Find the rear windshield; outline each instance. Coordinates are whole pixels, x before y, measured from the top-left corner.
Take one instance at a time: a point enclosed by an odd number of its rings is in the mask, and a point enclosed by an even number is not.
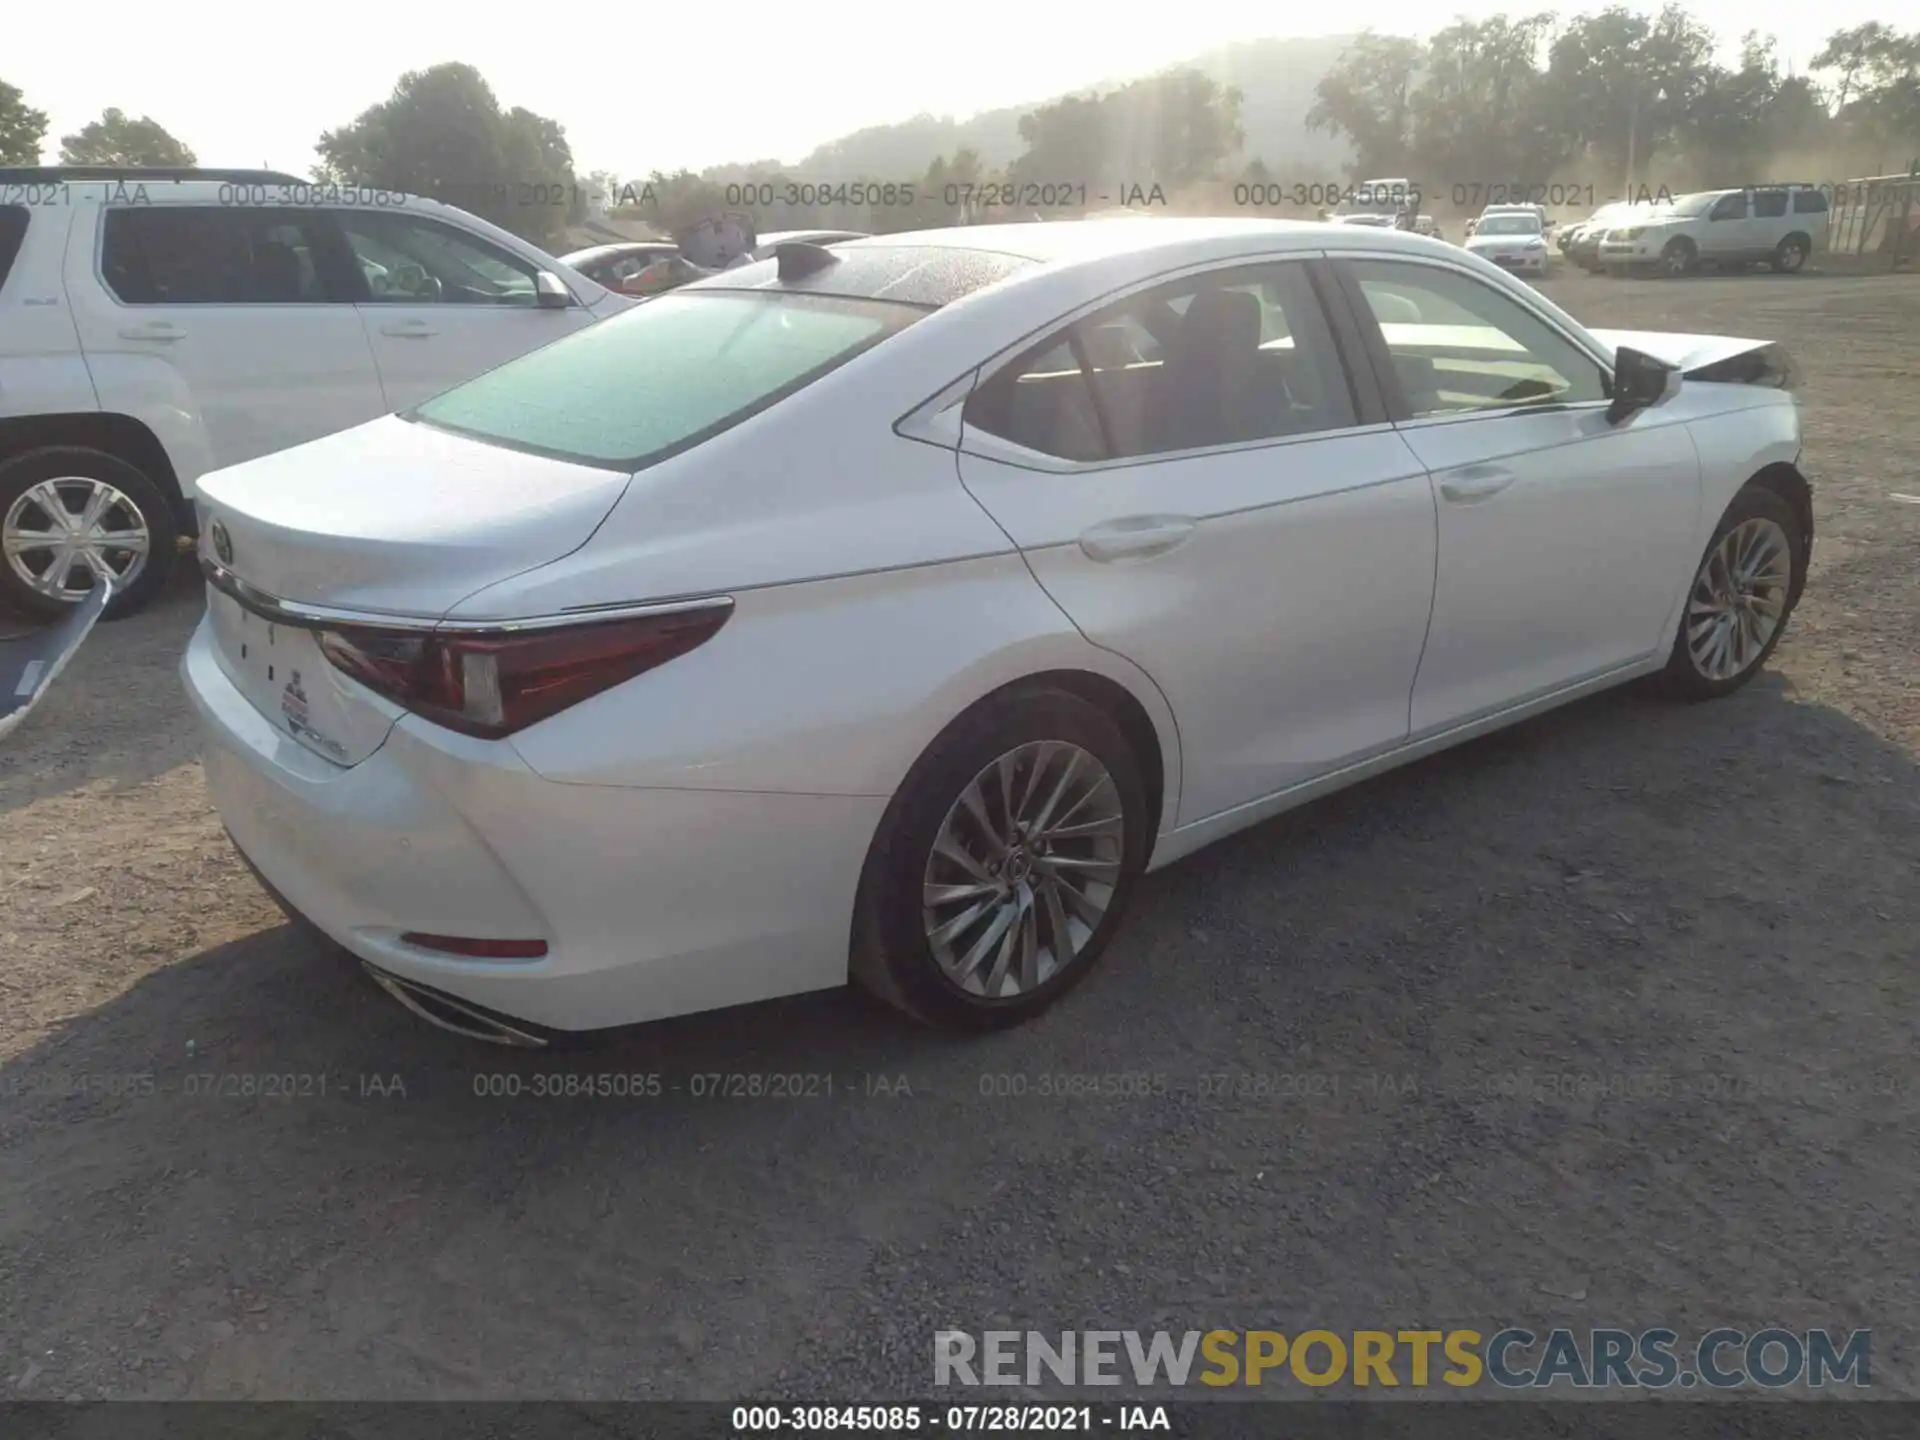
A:
[[[419,405],[408,417],[499,445],[623,472],[634,470],[692,447],[794,393],[924,316],[926,310],[901,304],[809,295],[691,291],[660,296],[497,368]]]

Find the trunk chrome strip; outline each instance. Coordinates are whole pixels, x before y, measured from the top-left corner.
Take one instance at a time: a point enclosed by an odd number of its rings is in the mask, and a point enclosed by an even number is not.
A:
[[[340,627],[469,634],[505,634],[733,607],[732,596],[713,596],[591,606],[546,615],[498,620],[452,620],[430,615],[356,611],[283,600],[248,583],[217,562],[203,555],[199,562],[207,583],[258,617],[284,627],[314,630]]]

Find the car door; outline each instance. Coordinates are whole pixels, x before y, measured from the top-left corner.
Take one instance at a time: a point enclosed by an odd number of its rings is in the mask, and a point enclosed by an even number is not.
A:
[[[1388,423],[1370,387],[1352,383],[1305,260],[1292,259],[1195,273],[1142,288],[987,369],[963,410],[960,468],[964,484],[1020,547],[1038,581],[1089,639],[1134,661],[1164,691],[1180,727],[1184,779],[1177,821],[1185,825],[1400,745],[1408,731],[1408,700],[1431,604],[1436,522],[1424,469]]]
[[[1416,739],[1625,667],[1666,647],[1666,626],[1693,567],[1701,491],[1698,456],[1678,411],[1653,407],[1616,424],[1608,419],[1610,370],[1592,349],[1528,299],[1522,285],[1500,283],[1444,261],[1384,260],[1354,256],[1337,261],[1402,435],[1431,474],[1438,525],[1438,557],[1432,619],[1412,698],[1411,729]]]
[[[1752,206],[1744,252],[1747,258],[1756,260],[1769,258],[1795,226],[1790,213],[1791,195],[1785,187],[1772,188],[1756,188],[1752,193]]]
[[[1705,223],[1699,227],[1698,250],[1700,258],[1710,260],[1734,260],[1744,257],[1751,248],[1750,192],[1742,191],[1722,196],[1709,211]]]
[[[389,410],[400,411],[590,323],[594,316],[576,300],[561,310],[539,305],[535,262],[440,218],[399,209],[340,209],[332,212],[357,260],[363,289],[358,308]]]
[[[66,286],[84,355],[103,406],[159,403],[198,413],[213,469],[232,465],[376,418],[386,407],[370,349],[353,305],[344,246],[321,215],[299,208],[166,204],[103,206],[97,236],[82,231],[69,241]]]

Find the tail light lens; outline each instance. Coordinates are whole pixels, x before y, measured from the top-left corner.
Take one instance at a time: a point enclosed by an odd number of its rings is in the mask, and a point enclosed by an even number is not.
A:
[[[717,633],[731,615],[730,606],[526,631],[452,632],[343,627],[319,632],[319,647],[336,668],[425,719],[466,734],[492,739],[509,735],[696,648]]]

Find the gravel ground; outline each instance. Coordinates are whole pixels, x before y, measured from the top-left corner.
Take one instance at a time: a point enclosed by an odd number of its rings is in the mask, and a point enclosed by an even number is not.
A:
[[[102,630],[0,759],[0,1386],[9,1397],[876,1397],[927,1392],[932,1329],[1590,1326],[1873,1326],[1877,1391],[1920,1394],[1908,1344],[1916,1329],[1916,986],[1920,837],[1920,508],[1887,497],[1920,493],[1920,282],[1755,275],[1679,282],[1555,279],[1546,289],[1591,324],[1781,336],[1799,353],[1820,535],[1808,595],[1768,675],[1725,704],[1679,708],[1626,692],[1584,703],[1271,822],[1152,878],[1100,974],[1041,1023],[974,1043],[926,1037],[839,993],[666,1023],[564,1062],[470,1046],[414,1022],[344,964],[287,928],[227,847],[204,795],[175,663],[201,604],[187,575],[157,610]],[[682,1093],[647,1099],[482,1097],[485,1075],[658,1074]],[[692,1099],[693,1075],[744,1072],[833,1076],[830,1099]],[[1044,1095],[1049,1076],[1143,1076],[1130,1098]],[[205,1076],[291,1076],[294,1095],[189,1094]]]

